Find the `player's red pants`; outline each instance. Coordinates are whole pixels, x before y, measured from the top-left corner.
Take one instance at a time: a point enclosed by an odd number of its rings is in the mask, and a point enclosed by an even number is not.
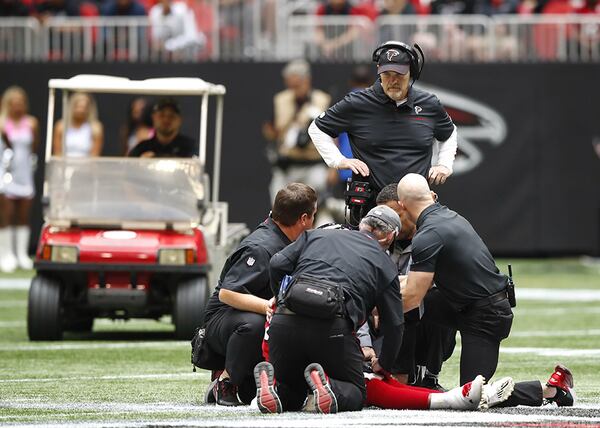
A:
[[[366,406],[375,406],[386,409],[402,409],[417,410],[429,408],[429,395],[433,393],[438,393],[441,391],[432,390],[425,388],[406,385],[402,384],[391,378],[387,378],[383,380],[377,379],[365,379],[367,394]]]

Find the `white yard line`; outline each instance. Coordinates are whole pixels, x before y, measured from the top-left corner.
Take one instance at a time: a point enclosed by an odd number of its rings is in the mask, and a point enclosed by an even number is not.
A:
[[[27,301],[25,300],[1,300],[0,303],[0,308],[8,308],[19,307],[23,307],[27,306]]]
[[[148,348],[158,348],[167,349],[186,347],[191,349],[189,341],[163,341],[161,342],[138,342],[116,343],[112,342],[106,343],[75,343],[53,344],[38,344],[16,345],[0,345],[0,352],[5,351],[36,351],[73,350],[102,349]]]
[[[517,300],[551,301],[570,302],[585,302],[600,301],[600,290],[582,289],[558,289],[516,288],[516,292]]]
[[[512,331],[509,337],[552,337],[575,336],[600,336],[600,329],[582,329],[580,330],[556,330],[524,331]]]
[[[263,415],[247,407],[237,408],[227,408],[211,406],[177,405],[161,403],[149,404],[103,403],[95,404],[71,403],[58,405],[39,403],[34,405],[4,401],[0,401],[0,406],[4,408],[54,410],[65,412],[72,411],[95,411],[115,417],[115,413],[134,412],[150,413],[171,412],[175,411],[201,413],[201,418],[186,420],[177,419],[163,420],[108,422],[40,423],[45,426],[52,427],[76,426],[81,427],[113,427],[172,426],[177,427],[200,426],[247,427],[288,427],[292,428],[307,427],[320,428],[324,426],[341,427],[398,426],[404,425],[413,426],[423,425],[430,426],[446,426],[450,425],[473,426],[523,423],[541,425],[548,422],[571,424],[576,423],[599,424],[600,414],[591,416],[564,416],[556,414],[550,409],[546,414],[508,414],[488,412],[381,410],[370,409],[357,412],[351,412],[334,415],[321,415],[302,413],[288,413],[280,415]],[[30,424],[21,426],[40,426]]]
[[[26,322],[24,321],[0,321],[0,328],[11,328],[22,327],[26,326]]]
[[[204,378],[209,376],[208,372],[200,370],[196,373],[191,372],[191,368],[189,373],[163,373],[151,374],[129,375],[92,376],[53,377],[51,378],[26,378],[4,379],[0,379],[0,384],[7,383],[46,383],[50,382],[85,381],[105,381],[116,380],[139,379],[180,379],[197,378],[201,377]]]
[[[580,356],[600,356],[600,349],[577,349],[555,348],[518,347],[506,347],[500,346],[500,353],[515,354],[535,354],[541,356],[575,357]]]
[[[14,290],[29,289],[30,285],[31,279],[27,278],[0,278],[0,289]]]
[[[564,315],[568,314],[571,315],[575,312],[578,314],[600,314],[600,306],[595,306],[591,307],[589,306],[579,307],[573,308],[573,306],[563,307],[539,307],[535,308],[527,307],[522,307],[518,305],[513,311],[519,316],[524,315],[542,315],[546,316],[555,315]]]

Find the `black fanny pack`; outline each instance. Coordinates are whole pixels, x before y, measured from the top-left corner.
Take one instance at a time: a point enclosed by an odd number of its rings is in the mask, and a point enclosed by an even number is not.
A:
[[[306,275],[302,275],[291,282],[282,296],[281,303],[288,309],[297,314],[316,318],[327,319],[331,319],[345,316],[345,312],[343,288],[340,284]]]
[[[206,329],[197,327],[191,342],[192,351],[191,352],[191,362],[193,366],[193,371],[196,371],[196,367],[211,370],[219,370],[224,368],[225,362],[223,357],[211,351],[205,343],[206,335]]]

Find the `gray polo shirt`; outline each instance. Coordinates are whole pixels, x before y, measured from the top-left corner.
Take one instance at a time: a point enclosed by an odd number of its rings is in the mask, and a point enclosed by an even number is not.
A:
[[[454,124],[436,96],[428,92],[413,87],[409,90],[407,101],[399,106],[384,93],[379,80],[372,86],[364,90],[350,93],[315,120],[316,126],[325,133],[334,138],[343,132],[347,132],[354,157],[365,162],[371,171],[370,180],[377,192],[390,182],[397,182],[408,173],[417,173],[426,177],[431,165],[432,151],[434,140],[445,141],[450,137],[454,129]]]

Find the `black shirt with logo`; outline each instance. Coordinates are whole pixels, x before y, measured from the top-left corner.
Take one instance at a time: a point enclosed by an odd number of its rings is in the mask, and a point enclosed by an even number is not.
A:
[[[205,322],[209,320],[216,312],[229,306],[219,300],[219,290],[225,289],[244,294],[251,294],[264,299],[270,299],[273,295],[269,280],[269,262],[272,256],[291,242],[270,217],[262,223],[249,235],[243,240],[233,254],[226,260],[214,293],[208,301],[205,314]]]
[[[198,144],[192,139],[184,135],[178,134],[173,141],[167,144],[163,144],[159,142],[156,136],[140,142],[129,152],[128,156],[133,157],[138,157],[147,152],[153,152],[156,157],[183,157],[181,158],[191,157],[198,154]]]
[[[434,281],[437,287],[443,294],[454,309],[461,310],[473,302],[504,290],[507,285],[507,277],[499,272],[494,260],[486,245],[467,220],[455,212],[436,202],[422,212],[417,221],[417,232],[412,241],[412,260],[411,271],[426,272],[434,273]]]
[[[396,359],[402,340],[403,311],[401,295],[399,289],[398,268],[372,235],[360,231],[319,229],[304,233],[292,244],[282,250],[271,259],[271,283],[274,293],[278,293],[280,283],[285,274],[297,277],[306,274],[343,285],[346,313],[352,322],[355,331],[363,324],[374,307],[378,308],[381,321],[380,331],[385,337],[379,362],[387,370],[391,370]]]
[[[384,93],[381,82],[377,81],[373,86],[361,91],[352,92],[321,115],[315,122],[319,129],[334,138],[343,132],[347,132],[354,157],[365,162],[370,170],[370,180],[377,192],[389,183],[397,182],[408,173],[417,173],[426,177],[431,165],[433,140],[446,141],[454,131],[454,124],[436,96],[423,90],[413,87],[409,89],[407,101],[399,106]]]

